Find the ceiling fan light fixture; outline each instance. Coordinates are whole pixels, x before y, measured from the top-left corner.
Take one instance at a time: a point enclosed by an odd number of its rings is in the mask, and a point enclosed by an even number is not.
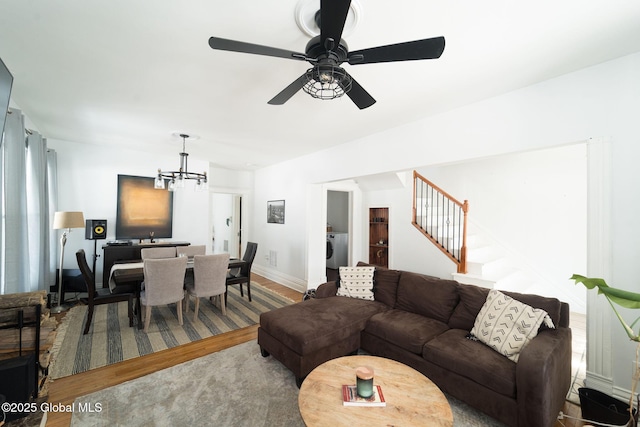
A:
[[[338,98],[351,90],[352,80],[348,73],[342,68],[338,66],[330,64],[320,64],[308,69],[305,75],[308,82],[303,87],[304,91],[314,98],[328,100]]]

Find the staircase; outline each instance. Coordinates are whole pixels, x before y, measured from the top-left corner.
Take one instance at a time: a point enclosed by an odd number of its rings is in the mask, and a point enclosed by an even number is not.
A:
[[[457,272],[452,275],[456,281],[488,288],[497,288],[523,292],[531,286],[532,282],[522,270],[515,267],[507,255],[507,251],[486,237],[489,233],[477,226],[473,227],[473,231],[469,233],[467,215],[469,206],[468,201],[460,202],[414,170],[414,195],[412,224],[449,258],[457,264]]]
[[[467,273],[466,256],[467,221],[468,201],[460,202],[415,171],[413,171],[413,197],[412,224],[456,264],[458,273]]]
[[[460,283],[471,284],[487,288],[493,288],[525,293],[535,285],[534,274],[519,266],[514,256],[498,242],[491,240],[489,233],[470,221],[469,228],[467,255],[467,273],[454,273],[453,278]]]

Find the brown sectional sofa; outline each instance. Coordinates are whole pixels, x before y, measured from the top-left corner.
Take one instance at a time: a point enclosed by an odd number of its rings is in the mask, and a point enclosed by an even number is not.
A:
[[[569,305],[553,298],[506,292],[511,297],[535,308],[544,309],[552,319],[556,329],[542,327],[537,336],[522,350],[517,364],[482,343],[467,338],[486,299],[488,289],[414,273],[376,268],[374,283],[375,301],[336,296],[337,287],[335,282],[326,283],[317,288],[315,298],[262,314],[258,331],[258,343],[264,356],[272,355],[294,373],[299,384],[314,368],[328,360],[353,353],[361,349],[371,354],[394,359],[410,366],[426,375],[444,391],[510,426],[544,427],[553,425],[562,407],[570,385],[571,367],[571,331],[569,327]]]

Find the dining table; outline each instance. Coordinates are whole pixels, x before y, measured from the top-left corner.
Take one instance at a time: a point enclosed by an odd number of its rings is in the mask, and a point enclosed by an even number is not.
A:
[[[117,293],[118,286],[133,287],[135,291],[136,305],[136,315],[138,322],[138,328],[142,328],[140,296],[144,279],[144,263],[141,259],[134,261],[130,261],[117,263],[112,266],[109,278],[109,287],[112,293]],[[241,269],[247,262],[238,258],[230,258],[228,266],[229,270]],[[193,270],[193,257],[188,257],[186,274]]]

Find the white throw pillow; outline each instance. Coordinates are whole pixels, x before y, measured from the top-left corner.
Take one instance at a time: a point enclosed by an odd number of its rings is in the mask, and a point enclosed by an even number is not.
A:
[[[373,285],[373,279],[375,267],[339,267],[339,286],[337,291],[337,295],[368,300],[374,300]]]
[[[491,290],[488,295],[484,304],[477,316],[471,334],[471,338],[482,342],[517,363],[521,351],[532,339],[536,337],[539,329],[543,322],[550,328],[555,328],[552,321],[545,310],[533,308],[496,290]]]

